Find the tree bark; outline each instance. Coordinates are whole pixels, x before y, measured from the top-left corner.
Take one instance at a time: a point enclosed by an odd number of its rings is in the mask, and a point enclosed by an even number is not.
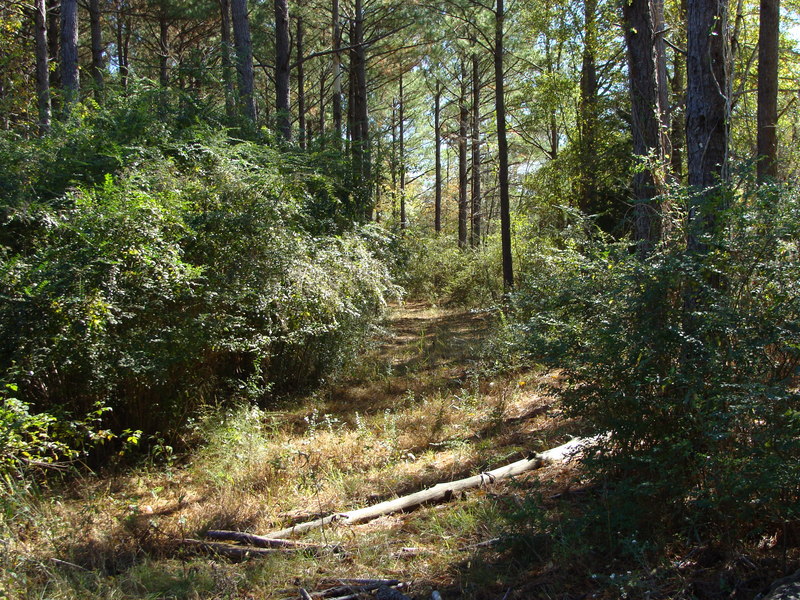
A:
[[[129,72],[128,61],[128,56],[130,33],[130,24],[125,9],[124,4],[122,0],[117,0],[116,5],[116,39],[117,61],[120,77],[120,82],[123,89],[127,88]]]
[[[689,185],[702,189],[716,184],[725,177],[728,145],[729,91],[728,69],[726,64],[727,50],[727,31],[723,26],[727,21],[727,4],[722,0],[688,0],[687,110],[687,140]]]
[[[47,12],[47,33],[48,55],[50,61],[60,59],[60,0],[46,0]],[[60,69],[55,69],[50,76],[50,83],[51,87],[60,87]]]
[[[401,511],[427,503],[450,499],[458,492],[494,483],[499,480],[519,475],[528,471],[540,468],[546,464],[566,461],[599,438],[583,438],[573,440],[565,444],[541,453],[535,453],[530,457],[475,476],[451,482],[440,483],[428,489],[361,509],[335,514],[280,530],[269,534],[263,537],[274,539],[279,539],[302,533],[334,523],[348,525],[370,520],[383,515]]]
[[[100,2],[99,0],[89,0],[88,9],[89,7],[91,42],[91,69],[95,90],[94,88],[95,97],[99,102],[102,97],[102,93],[104,82],[103,72],[104,68]]]
[[[165,90],[169,87],[169,76],[168,63],[170,50],[169,47],[169,26],[166,3],[162,0],[160,4],[159,11],[159,82],[162,89]]]
[[[673,52],[673,75],[670,81],[671,90],[674,98],[670,113],[671,127],[671,172],[678,181],[683,181],[684,175],[683,163],[686,133],[685,129],[686,63],[685,55],[681,52]],[[679,23],[686,23],[687,0],[680,0],[679,7]]]
[[[467,247],[468,237],[468,189],[467,143],[469,112],[467,104],[467,75],[465,61],[462,55],[460,69],[459,120],[458,149],[458,167],[459,171],[458,182],[458,246],[463,249]]]
[[[297,84],[298,106],[298,126],[299,130],[298,137],[299,144],[302,149],[306,149],[306,127],[305,104],[305,89],[304,72],[303,49],[303,24],[302,17],[297,16],[296,40],[297,62]]]
[[[441,85],[437,78],[434,96],[434,127],[435,149],[435,190],[434,213],[434,229],[437,234],[441,232],[441,213],[442,191],[441,139]]]
[[[232,50],[231,35],[231,17],[230,0],[219,0],[221,19],[221,59],[226,111],[226,115],[231,119],[235,114],[235,97],[233,79],[233,65],[231,59]]]
[[[760,0],[759,53],[757,107],[757,176],[759,181],[776,180],[778,175],[777,163],[778,79],[780,4],[779,0]]]
[[[280,136],[286,141],[291,141],[290,90],[290,51],[289,18],[288,4],[287,0],[275,0],[274,4],[276,27],[276,64],[275,71],[276,93],[276,107],[277,129]]]
[[[503,52],[505,10],[503,0],[497,0],[495,14],[495,39],[494,58],[496,115],[497,127],[499,170],[498,174],[500,198],[501,242],[504,286],[507,292],[514,287],[511,241],[510,199],[508,147],[506,127],[506,115],[504,91],[504,65]]]
[[[334,51],[332,55],[333,65],[333,92],[332,111],[337,143],[340,143],[342,136],[342,96],[341,73],[341,58],[339,50],[341,46],[341,30],[339,20],[339,0],[332,0],[332,48]]]
[[[354,15],[352,25],[350,43],[352,47],[350,69],[353,80],[353,110],[354,132],[352,150],[357,173],[360,179],[358,186],[361,198],[361,202],[366,217],[371,216],[372,205],[371,196],[371,166],[367,91],[366,70],[366,49],[364,45],[364,9],[363,0],[355,0]],[[401,190],[404,186],[403,172],[401,169]],[[401,114],[401,128],[403,122]],[[401,134],[401,146],[403,141]]]
[[[47,10],[45,0],[35,0],[34,13],[36,64],[36,85],[39,122],[39,132],[41,136],[50,130],[51,123],[51,100],[49,74],[47,28]]]
[[[247,8],[247,0],[231,0],[231,9],[234,43],[236,50],[236,63],[238,79],[239,102],[244,116],[254,124],[256,120],[256,112],[254,92],[254,77],[251,36]]]
[[[78,7],[77,0],[61,0],[61,82],[64,95],[64,108],[65,115],[69,113],[71,105],[78,101],[80,87],[78,55]]]
[[[645,161],[645,168],[638,170],[633,179],[634,207],[634,235],[641,258],[647,256],[660,238],[660,203],[656,200],[664,188],[657,183],[657,174],[666,168],[665,158],[667,153],[665,145],[664,114],[667,110],[661,88],[663,81],[659,74],[659,62],[656,24],[659,20],[655,13],[658,9],[657,0],[632,0],[623,4],[624,30],[628,56],[629,89],[631,100],[631,126],[634,156],[641,161]]]
[[[472,114],[471,123],[472,127],[471,152],[471,167],[472,171],[471,186],[471,228],[470,245],[477,248],[480,244],[482,219],[481,208],[481,178],[480,131],[480,83],[479,62],[477,53],[473,51],[472,60]]]
[[[405,230],[407,226],[406,201],[405,194],[406,173],[405,160],[405,104],[403,78],[401,73],[399,81],[399,99],[398,103],[399,123],[399,163],[400,205],[400,222],[401,230]]]
[[[597,165],[598,161],[597,150],[597,104],[598,86],[596,60],[597,38],[597,0],[584,0],[584,44],[583,48],[580,84],[580,97],[578,110],[579,128],[579,208],[587,214],[596,211],[598,180]]]

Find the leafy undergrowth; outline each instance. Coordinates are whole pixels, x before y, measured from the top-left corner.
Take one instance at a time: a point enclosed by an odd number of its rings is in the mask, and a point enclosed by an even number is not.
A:
[[[323,514],[352,509],[497,467],[586,433],[579,423],[562,417],[557,398],[558,374],[526,372],[492,376],[478,361],[494,324],[491,315],[409,305],[392,311],[383,334],[345,377],[302,401],[264,410],[252,407],[209,411],[188,434],[200,442],[192,454],[175,458],[164,446],[149,464],[125,473],[81,477],[57,489],[38,491],[14,481],[16,493],[3,498],[3,541],[0,551],[0,596],[27,598],[296,598],[299,585],[313,591],[332,578],[389,577],[411,582],[408,595],[429,599],[431,590],[439,590],[444,598],[751,598],[797,559],[786,531],[782,539],[765,539],[733,553],[698,544],[667,543],[658,548],[638,540],[582,539],[579,519],[587,510],[603,514],[603,484],[586,480],[577,465],[552,466],[460,495],[451,501],[349,527],[328,527],[304,536],[305,541],[339,542],[344,551],[285,553],[239,562],[192,553],[177,540],[201,537],[207,529],[229,529],[263,534]]]

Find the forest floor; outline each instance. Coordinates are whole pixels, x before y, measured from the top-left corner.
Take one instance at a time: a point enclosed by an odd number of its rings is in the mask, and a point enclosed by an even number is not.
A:
[[[303,541],[338,545],[336,550],[284,552],[234,561],[186,547],[179,540],[199,537],[212,528],[263,534],[322,515],[351,510],[499,467],[583,434],[580,423],[564,418],[557,401],[558,374],[529,371],[495,374],[483,360],[495,324],[493,315],[408,304],[392,309],[382,331],[344,375],[309,396],[266,410],[244,407],[212,410],[188,433],[193,450],[179,457],[158,444],[150,462],[133,470],[81,477],[62,489],[45,493],[25,504],[18,536],[5,542],[5,575],[0,575],[0,597],[24,590],[30,598],[299,598],[299,587],[314,593],[346,578],[387,578],[409,583],[403,592],[413,598],[429,598],[435,589],[446,599],[579,598],[750,598],[763,586],[770,569],[741,589],[718,594],[721,569],[699,566],[702,557],[672,557],[668,565],[649,563],[644,551],[621,562],[601,554],[584,560],[562,550],[581,541],[559,532],[558,518],[599,497],[574,462],[554,465],[462,493],[447,501],[349,526],[329,525],[300,537]]]

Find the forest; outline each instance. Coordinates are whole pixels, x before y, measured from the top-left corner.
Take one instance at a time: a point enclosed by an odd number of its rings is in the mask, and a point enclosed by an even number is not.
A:
[[[776,600],[800,595],[800,4],[774,0],[507,0],[1,0],[0,22],[0,599],[519,599]]]

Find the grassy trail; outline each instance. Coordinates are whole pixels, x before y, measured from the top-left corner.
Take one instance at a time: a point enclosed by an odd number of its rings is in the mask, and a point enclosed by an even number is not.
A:
[[[15,534],[2,557],[15,576],[2,582],[9,591],[29,590],[23,597],[80,598],[295,598],[298,585],[314,591],[333,577],[389,577],[411,582],[408,595],[427,599],[434,588],[448,598],[526,598],[547,588],[545,551],[527,538],[516,545],[482,546],[482,542],[525,529],[530,521],[512,518],[525,506],[528,489],[541,479],[545,498],[556,495],[572,484],[571,467],[552,467],[461,495],[452,501],[347,527],[328,527],[304,536],[303,540],[342,544],[345,552],[287,553],[235,563],[218,557],[190,553],[176,542],[183,537],[201,538],[207,529],[229,529],[262,534],[320,515],[357,508],[487,470],[518,459],[532,451],[555,447],[580,431],[563,419],[548,391],[549,378],[522,373],[490,378],[480,363],[493,326],[491,316],[411,304],[391,309],[384,329],[344,375],[308,397],[268,409],[248,407],[209,411],[189,435],[200,442],[188,456],[155,460],[148,466],[117,475],[84,477],[64,489],[29,501],[29,534]]]

